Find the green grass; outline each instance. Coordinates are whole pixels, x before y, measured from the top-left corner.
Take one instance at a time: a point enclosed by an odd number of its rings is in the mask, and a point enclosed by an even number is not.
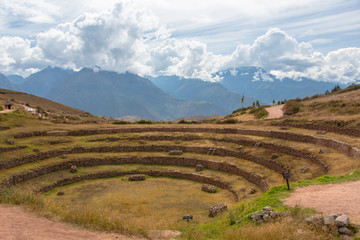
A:
[[[232,238],[234,237],[227,238],[223,236],[228,236],[236,228],[247,225],[251,221],[247,214],[259,211],[266,206],[272,206],[277,211],[287,211],[293,209],[284,205],[281,200],[289,196],[297,188],[312,185],[331,184],[344,182],[358,180],[360,179],[360,170],[343,176],[329,176],[325,175],[316,179],[300,181],[290,184],[292,190],[288,191],[286,185],[273,187],[267,192],[255,199],[244,203],[240,203],[236,205],[226,213],[225,213],[218,219],[208,224],[203,224],[189,228],[183,228],[185,239],[243,239],[241,238]],[[231,224],[235,218],[243,218],[240,222],[232,226]],[[296,210],[308,213],[315,212],[308,209]],[[192,238],[193,235],[198,238]],[[265,238],[270,240],[272,238]]]
[[[256,119],[263,119],[267,117],[269,113],[264,109],[269,106],[262,106],[258,108],[254,108],[249,111],[249,113],[254,115]]]

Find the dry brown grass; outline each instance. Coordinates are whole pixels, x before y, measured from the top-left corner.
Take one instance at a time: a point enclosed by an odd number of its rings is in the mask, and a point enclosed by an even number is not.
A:
[[[316,229],[306,224],[303,218],[284,218],[284,219],[260,225],[257,225],[252,223],[244,226],[240,226],[235,228],[231,228],[225,233],[224,239],[235,240],[311,240],[321,240],[328,239],[326,240],[338,239],[331,235],[322,233],[322,229]]]

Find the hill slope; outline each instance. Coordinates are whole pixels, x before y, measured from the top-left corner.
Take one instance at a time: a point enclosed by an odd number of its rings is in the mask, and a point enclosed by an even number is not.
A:
[[[3,88],[13,90],[18,90],[18,87],[7,79],[4,75],[0,73],[0,88]]]
[[[242,95],[238,93],[233,92],[227,89],[219,83],[208,82],[197,79],[191,79],[181,78],[177,76],[159,76],[161,77],[151,78],[149,79],[157,86],[172,96],[183,100],[204,101],[211,102],[222,106],[226,108],[231,112],[236,109],[242,106],[246,107],[251,106],[253,102],[256,102],[256,99],[244,95],[244,101],[242,105]]]
[[[60,83],[46,95],[49,99],[90,112],[96,115],[115,117],[120,117],[128,115],[136,115],[143,118],[154,120],[169,120],[191,115],[206,115],[215,114],[224,115],[229,111],[218,105],[205,102],[198,102],[178,100],[170,96],[154,85],[149,80],[130,73],[120,74],[113,72],[104,71],[96,72],[90,69],[83,69]]]
[[[25,105],[29,106],[33,108],[40,108],[47,111],[54,113],[61,114],[84,114],[84,111],[79,110],[62,104],[57,103],[47,99],[35,96],[34,95],[21,92],[4,89],[0,89],[0,102],[1,106],[4,102],[11,102],[16,105]]]
[[[23,81],[20,87],[23,91],[43,97],[47,95],[48,91],[52,89],[58,84],[74,73],[72,70],[67,69],[63,69],[50,66],[38,72],[31,75],[25,79]]]

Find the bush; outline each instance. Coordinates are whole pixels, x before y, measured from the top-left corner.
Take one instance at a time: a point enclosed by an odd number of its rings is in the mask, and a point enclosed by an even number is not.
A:
[[[140,120],[135,123],[139,124],[152,124],[152,121],[142,120]]]
[[[71,115],[66,117],[70,120],[72,120],[76,121],[81,119],[81,117],[77,115]]]
[[[122,125],[129,124],[129,122],[122,120],[117,120],[113,122],[113,124]]]
[[[235,124],[239,122],[235,119],[227,119],[217,122],[219,124]]]
[[[288,101],[285,105],[285,113],[283,114],[288,115],[292,115],[297,113],[300,112],[301,108],[302,106],[303,108],[303,104],[299,102],[292,101]]]
[[[249,113],[254,115],[256,119],[262,119],[267,117],[268,116],[268,112],[265,110],[265,106],[262,106],[258,108],[253,108],[253,109],[249,111]]]
[[[200,122],[196,121],[188,121],[183,119],[179,121],[178,124],[197,124]]]

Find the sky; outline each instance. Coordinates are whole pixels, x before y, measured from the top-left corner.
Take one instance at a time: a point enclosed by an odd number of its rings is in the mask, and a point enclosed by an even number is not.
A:
[[[360,80],[360,0],[251,0],[210,0],[204,1],[182,0],[61,0],[34,0],[30,1],[12,0],[0,0],[0,72],[6,75],[17,74],[25,77],[50,65],[78,70],[84,67],[99,66],[103,69],[121,72],[129,71],[141,75],[178,75],[184,77],[194,77],[209,81],[217,81],[221,80],[213,74],[217,71],[245,66],[254,66],[263,68],[280,78],[289,77],[296,79],[306,77],[321,81],[330,81],[346,83]]]

